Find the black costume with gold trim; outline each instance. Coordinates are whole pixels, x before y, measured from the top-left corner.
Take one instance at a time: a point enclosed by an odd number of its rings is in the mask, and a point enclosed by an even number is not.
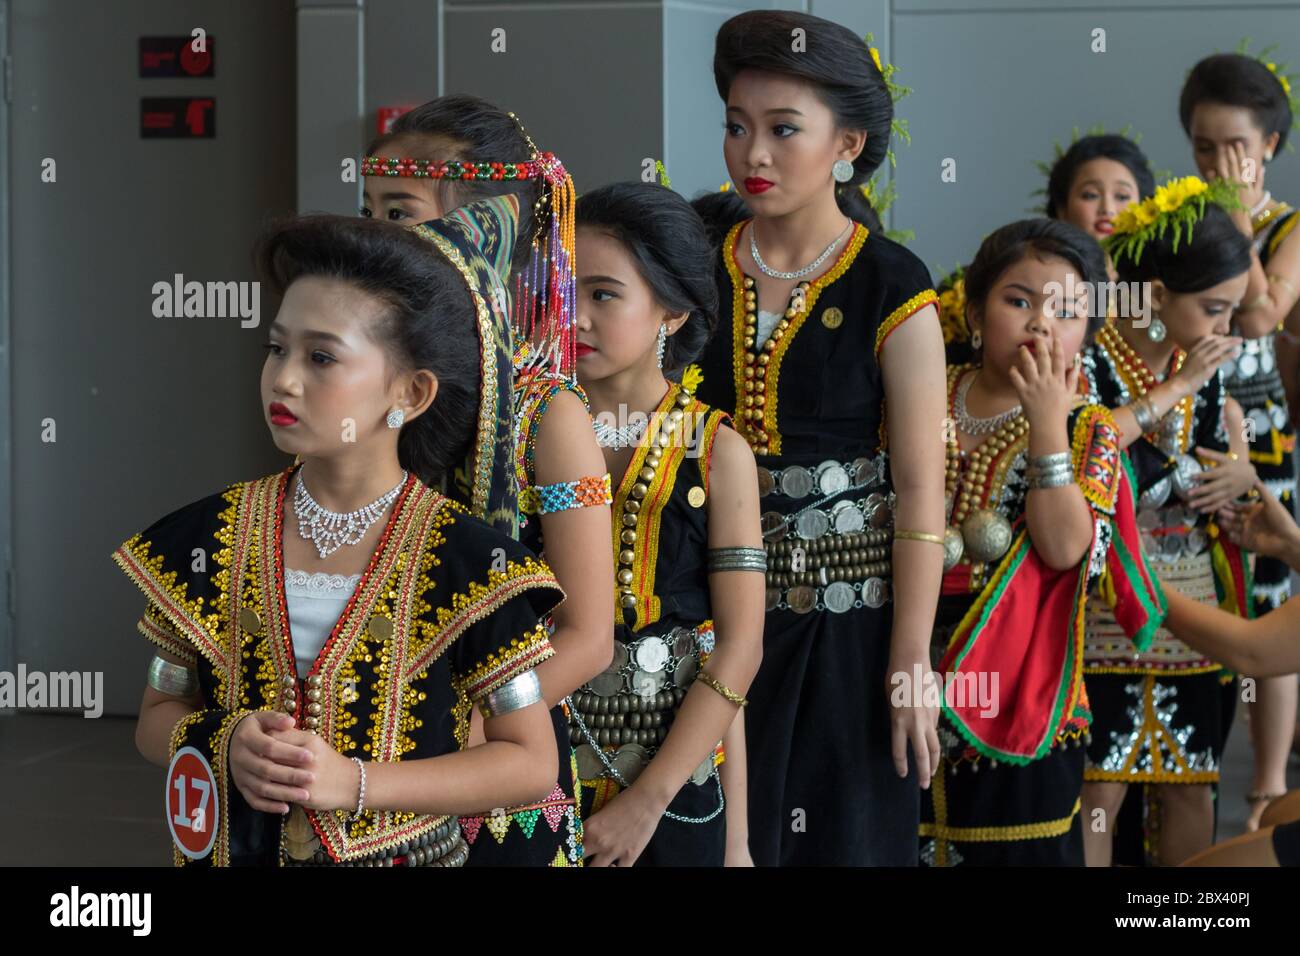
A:
[[[1085,779],[1100,782],[1201,784],[1217,782],[1233,699],[1232,675],[1161,627],[1148,648],[1135,655],[1122,639],[1103,602],[1089,602],[1084,651],[1086,681],[1093,709],[1093,726]],[[1223,417],[1226,394],[1222,372],[1217,372],[1195,394],[1184,399],[1167,414],[1154,432],[1135,439],[1128,451],[1135,468],[1140,495],[1138,513],[1144,552],[1163,583],[1196,600],[1250,617],[1250,573],[1240,554],[1206,516],[1183,505],[1176,491],[1176,462],[1199,446],[1223,452],[1229,448]],[[1140,398],[1157,378],[1111,324],[1106,326],[1085,353],[1083,368],[1092,395],[1107,407],[1118,408]],[[1186,354],[1176,349],[1168,374],[1180,369]]]
[[[394,505],[371,563],[306,678],[298,677],[284,594],[283,523],[285,493],[297,465],[278,474],[238,484],[172,512],[125,542],[111,557],[148,597],[139,632],[161,648],[196,665],[203,708],[180,720],[171,734],[170,753],[189,745],[204,754],[216,777],[218,834],[210,855],[197,861],[175,854],[176,865],[282,865],[290,862],[284,836],[299,807],[287,818],[251,809],[228,776],[227,753],[238,720],[259,709],[292,712],[301,727],[315,730],[341,754],[379,762],[409,761],[446,754],[466,747],[471,704],[554,654],[539,619],[564,597],[549,569],[508,536],[495,531],[410,475]],[[345,811],[305,811],[315,862],[416,865],[432,834],[439,834],[441,865],[459,865],[466,855],[449,816],[368,810],[353,824]]]
[[[1291,420],[1277,362],[1275,341],[1276,333],[1271,332],[1259,338],[1243,340],[1240,354],[1224,363],[1223,370],[1227,391],[1241,406],[1245,420],[1253,424],[1249,455],[1258,476],[1290,514],[1293,510],[1295,480],[1294,459],[1296,432]],[[1278,607],[1290,597],[1290,567],[1281,559],[1258,554],[1252,570],[1254,613],[1262,614]],[[1254,221],[1254,243],[1261,265],[1265,267],[1278,248],[1300,222],[1300,212],[1283,203],[1279,207],[1257,216]]]
[[[914,253],[856,223],[835,264],[817,280],[796,286],[789,308],[766,342],[756,342],[752,318],[757,309],[753,279],[742,274],[734,251],[746,222],[733,225],[723,244],[717,275],[722,303],[731,302],[731,326],[721,326],[703,353],[700,397],[716,407],[735,410],[735,425],[757,455],[769,570],[763,663],[750,690],[746,716],[751,854],[757,865],[915,865],[919,798],[916,774],[901,779],[892,765],[887,677],[892,621],[888,585],[892,499],[885,450],[884,380],[878,358],[888,335],[910,316],[938,300],[925,267]],[[834,496],[784,493],[823,487],[838,489]]]
[[[672,382],[656,409],[613,497],[613,541],[616,569],[614,620],[615,653],[612,665],[574,693],[569,737],[576,749],[583,820],[597,813],[622,791],[617,777],[632,785],[667,736],[699,668],[712,652],[714,640],[707,566],[709,469],[714,440],[728,416],[695,399],[683,386]],[[710,754],[668,804],[667,812],[698,822],[663,817],[635,866],[723,866],[726,846],[723,793],[716,765],[721,760],[720,747]],[[657,443],[657,424],[673,416],[678,425],[667,444]]]

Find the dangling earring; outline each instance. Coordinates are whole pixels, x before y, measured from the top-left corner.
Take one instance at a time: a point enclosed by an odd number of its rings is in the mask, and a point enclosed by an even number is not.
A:
[[[832,175],[836,182],[841,183],[846,183],[852,178],[854,170],[853,164],[847,160],[839,159],[834,162],[832,168]]]
[[[386,423],[388,428],[393,429],[397,429],[401,428],[404,422],[404,411],[399,407],[395,407],[389,411],[386,417]]]
[[[1270,150],[1265,152],[1264,157],[1265,162],[1272,162],[1274,153]]]
[[[973,349],[978,351],[982,346],[982,336],[980,330],[975,330],[971,336],[971,345]]]
[[[663,369],[663,361],[666,345],[667,332],[666,328],[666,324],[661,324],[657,338],[657,367]]]
[[[1157,312],[1151,320],[1147,330],[1147,333],[1150,340],[1158,343],[1163,341],[1166,337],[1167,329],[1165,325],[1161,320]]]

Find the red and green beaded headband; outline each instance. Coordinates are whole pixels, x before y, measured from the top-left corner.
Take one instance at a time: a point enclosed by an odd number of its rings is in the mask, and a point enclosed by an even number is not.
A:
[[[552,186],[562,184],[567,174],[562,163],[550,152],[539,153],[536,159],[519,162],[495,162],[441,161],[375,156],[365,156],[361,162],[361,175],[366,176],[379,176],[490,181],[542,179]]]

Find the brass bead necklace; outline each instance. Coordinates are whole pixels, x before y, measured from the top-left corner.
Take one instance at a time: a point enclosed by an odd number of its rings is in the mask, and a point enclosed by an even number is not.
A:
[[[663,450],[671,445],[694,395],[680,385],[670,384],[670,388],[659,408],[670,402],[674,407],[664,416],[656,409],[651,426],[642,440],[648,448],[635,482],[622,506],[620,542],[621,546],[617,558],[616,582],[619,604],[622,609],[633,609],[636,605],[636,595],[632,587],[634,579],[635,548],[638,540],[638,524],[643,501],[657,475]]]
[[[768,455],[770,436],[764,424],[764,412],[767,399],[766,390],[767,366],[777,345],[788,332],[791,320],[800,314],[796,304],[805,299],[811,283],[803,281],[797,284],[782,317],[767,340],[759,347],[756,342],[758,309],[754,279],[746,275],[743,280],[745,316],[743,345],[745,366],[743,371],[745,393],[741,415],[745,423],[746,436],[755,454]]]
[[[1097,342],[1113,359],[1133,402],[1143,397],[1158,383],[1154,374],[1141,357],[1123,338],[1115,326],[1107,323],[1097,335]],[[1176,408],[1181,416],[1178,437],[1180,453],[1187,450],[1191,432],[1194,395],[1187,395],[1163,417],[1168,417]],[[1170,377],[1178,373],[1185,363],[1187,355],[1183,350],[1175,348],[1173,364]]]

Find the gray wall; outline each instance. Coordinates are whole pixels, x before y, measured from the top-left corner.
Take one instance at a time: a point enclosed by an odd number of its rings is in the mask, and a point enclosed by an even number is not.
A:
[[[106,713],[135,713],[150,653],[134,629],[144,601],[108,558],[117,544],[163,514],[234,481],[264,474],[285,462],[268,440],[257,389],[271,302],[263,300],[262,326],[243,330],[236,319],[159,319],[152,316],[152,286],[178,272],[199,281],[252,280],[249,246],[264,216],[292,210],[294,165],[293,6],[289,0],[136,0],[127,6],[87,0],[13,0],[10,41],[14,83],[10,139],[9,213],[20,240],[12,248],[13,442],[15,657],[30,669],[105,671]],[[215,38],[216,74],[212,79],[138,79],[136,65],[139,35],[187,35],[196,25]],[[138,135],[140,96],[211,95],[218,101],[215,140],[141,140]],[[40,182],[41,160],[57,161],[57,183]],[[56,419],[57,442],[41,442],[41,421]]]

